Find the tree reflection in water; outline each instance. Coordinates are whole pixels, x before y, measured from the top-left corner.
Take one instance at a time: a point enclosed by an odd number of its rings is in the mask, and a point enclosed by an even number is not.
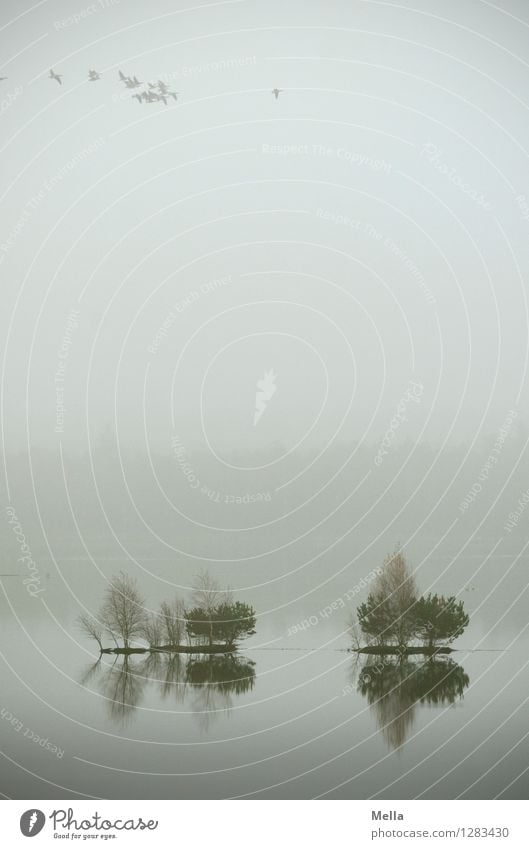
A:
[[[186,679],[193,691],[193,707],[196,713],[198,723],[202,731],[207,731],[218,714],[223,711],[229,712],[233,706],[232,695],[241,695],[253,688],[255,681],[254,663],[246,659],[235,658],[231,655],[222,655],[203,660],[189,660],[186,669]]]
[[[367,698],[373,710],[378,725],[388,746],[396,750],[402,746],[410,734],[415,718],[417,705],[422,704],[440,706],[450,704],[463,697],[464,691],[469,686],[469,677],[461,666],[450,659],[437,657],[418,662],[412,662],[404,658],[397,660],[387,658],[377,664],[369,660],[358,673],[358,691]]]
[[[96,681],[99,690],[106,700],[110,717],[113,721],[123,726],[131,720],[148,686],[158,686],[160,697],[182,703],[187,695],[191,695],[191,703],[201,730],[206,731],[215,717],[233,708],[233,696],[240,696],[253,688],[255,681],[255,664],[248,659],[232,655],[225,655],[185,657],[176,653],[150,652],[138,660],[138,656],[119,655],[110,666],[100,659],[85,671],[80,680],[81,684],[86,685]]]

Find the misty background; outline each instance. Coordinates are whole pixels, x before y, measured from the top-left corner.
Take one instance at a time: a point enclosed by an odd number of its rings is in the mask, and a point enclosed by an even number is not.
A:
[[[292,638],[287,630],[353,589],[400,542],[422,590],[461,596],[472,618],[464,648],[521,640],[527,626],[528,436],[528,268],[527,40],[529,21],[525,4],[409,2],[216,2],[208,3],[72,2],[8,3],[0,11],[0,119],[2,127],[0,197],[2,523],[2,626],[10,641],[47,646],[54,665],[59,644],[86,655],[74,618],[98,607],[108,578],[122,568],[137,579],[153,606],[174,593],[186,594],[201,567],[257,608],[256,646],[348,646],[345,608]],[[147,84],[162,80],[179,99],[140,104],[118,78],[119,70]],[[32,557],[40,594],[32,597],[8,509],[14,510]],[[272,371],[275,389],[254,425],[259,380]],[[22,670],[23,656],[5,647],[12,670]],[[98,70],[102,79],[88,83],[88,69]]]

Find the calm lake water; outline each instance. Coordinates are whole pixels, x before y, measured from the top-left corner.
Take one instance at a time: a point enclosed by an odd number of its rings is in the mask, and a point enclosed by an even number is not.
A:
[[[98,662],[93,646],[77,631],[70,593],[59,578],[50,575],[45,593],[29,607],[24,589],[4,590],[1,608],[2,660],[2,793],[13,798],[240,798],[527,798],[529,743],[527,599],[524,595],[528,560],[496,556],[485,567],[497,579],[468,581],[478,565],[473,553],[459,563],[460,591],[472,621],[451,657],[436,661],[357,658],[346,651],[345,611],[339,611],[310,628],[288,637],[288,627],[319,609],[308,603],[287,616],[278,609],[258,617],[258,631],[234,659],[219,657],[213,659],[138,655],[127,660],[106,656]],[[100,596],[80,573],[69,585],[91,602]],[[355,582],[351,574],[341,588],[335,585],[329,599]],[[441,572],[441,562],[431,562],[431,575]],[[427,568],[421,576],[421,585],[428,582]],[[508,582],[500,580],[511,566]],[[81,565],[69,563],[72,573]],[[266,611],[264,600],[256,609]]]

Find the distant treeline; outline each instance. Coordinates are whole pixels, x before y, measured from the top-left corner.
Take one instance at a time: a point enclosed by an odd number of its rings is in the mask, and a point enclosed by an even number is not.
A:
[[[327,535],[340,534],[357,521],[357,534],[370,536],[396,518],[403,536],[421,526],[423,537],[434,537],[458,516],[467,515],[482,519],[481,536],[507,525],[510,537],[529,531],[529,510],[525,509],[511,526],[507,524],[527,489],[525,465],[519,462],[525,451],[526,435],[520,415],[514,422],[501,449],[501,460],[483,481],[483,468],[499,434],[493,430],[484,436],[478,448],[469,449],[468,442],[447,447],[440,452],[437,445],[418,444],[397,435],[379,467],[375,464],[379,443],[355,443],[335,445],[324,453],[325,464],[313,462],[319,451],[292,451],[277,445],[252,453],[241,448],[237,456],[226,456],[229,463],[264,467],[253,471],[251,486],[241,490],[234,484],[233,471],[212,460],[208,454],[190,444],[186,446],[187,455],[201,482],[214,491],[242,497],[247,493],[272,493],[271,500],[240,506],[244,524],[248,512],[257,508],[267,516],[274,516],[278,505],[273,493],[274,486],[303,472],[303,487],[306,492],[317,492],[339,468],[343,470],[333,479],[332,494],[336,504],[347,498],[347,509],[333,511],[325,523]],[[68,536],[77,541],[75,523],[68,521],[72,504],[80,527],[87,538],[113,541],[107,525],[127,534],[144,532],[136,510],[150,516],[155,510],[157,533],[171,542],[184,533],[194,533],[188,521],[167,508],[163,499],[159,500],[153,482],[153,469],[167,497],[180,505],[192,504],[203,522],[219,526],[219,513],[224,506],[191,488],[175,460],[170,443],[165,451],[153,451],[151,468],[140,453],[125,445],[118,447],[115,434],[110,429],[97,436],[90,450],[64,451],[64,475],[55,449],[34,449],[31,467],[26,454],[8,455],[7,462],[12,500],[28,532],[40,540],[42,519],[54,548],[64,551]],[[305,508],[289,515],[288,528],[291,533],[310,529],[321,516],[316,508]],[[32,478],[45,487],[46,497],[39,506],[43,515],[39,517],[35,505]],[[267,464],[287,451],[280,465],[280,478],[271,478]],[[398,487],[398,497],[378,498],[387,486]],[[463,512],[462,508],[470,491],[477,495]],[[123,481],[124,470],[134,499],[133,503]],[[464,524],[451,533],[467,535]],[[366,515],[366,502],[374,506]],[[364,480],[357,491],[358,479]]]

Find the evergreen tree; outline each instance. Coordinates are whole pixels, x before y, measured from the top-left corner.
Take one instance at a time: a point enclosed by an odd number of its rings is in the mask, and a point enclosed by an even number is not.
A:
[[[234,646],[236,640],[249,636],[255,633],[256,618],[255,611],[249,604],[238,602],[224,602],[217,606],[209,609],[197,607],[186,613],[186,626],[189,636],[204,644],[224,643],[228,647]]]
[[[469,616],[464,610],[464,606],[462,601],[457,602],[454,596],[447,597],[430,594],[426,597],[422,597],[416,602],[414,610],[415,634],[425,642],[431,648],[441,642],[449,643],[462,634],[469,622]]]
[[[357,607],[357,615],[360,627],[362,632],[369,642],[373,642],[379,645],[383,645],[391,643],[395,639],[394,614],[390,601],[382,596],[370,593],[366,601],[361,604]]]
[[[228,646],[233,646],[235,641],[255,634],[256,617],[254,609],[249,605],[243,602],[238,601],[231,603],[222,603],[215,611],[215,620],[213,626],[213,630],[216,640],[223,641]]]

